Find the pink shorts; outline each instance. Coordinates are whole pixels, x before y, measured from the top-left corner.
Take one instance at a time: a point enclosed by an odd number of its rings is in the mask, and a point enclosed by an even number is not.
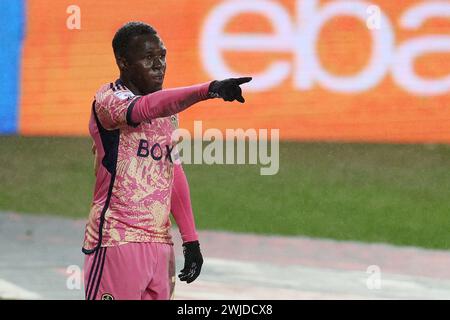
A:
[[[172,298],[175,282],[175,267],[173,246],[169,244],[157,243],[129,243],[112,247],[102,247],[94,253],[85,256],[84,271],[85,294],[86,300],[110,300],[114,299],[123,300],[167,300]]]

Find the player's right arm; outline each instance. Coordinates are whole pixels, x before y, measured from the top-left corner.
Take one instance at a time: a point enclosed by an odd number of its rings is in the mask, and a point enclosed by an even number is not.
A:
[[[98,155],[95,143],[93,140],[92,144],[91,151],[94,156],[94,174],[96,177],[98,170]]]

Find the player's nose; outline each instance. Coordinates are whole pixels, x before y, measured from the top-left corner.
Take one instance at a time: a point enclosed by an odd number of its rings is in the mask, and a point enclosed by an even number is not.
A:
[[[163,69],[165,65],[164,61],[158,58],[156,59],[155,60],[153,64],[153,69],[158,70],[159,70]]]

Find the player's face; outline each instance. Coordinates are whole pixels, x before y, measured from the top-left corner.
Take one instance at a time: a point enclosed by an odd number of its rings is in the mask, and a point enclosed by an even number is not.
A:
[[[133,38],[130,43],[127,59],[127,67],[124,71],[127,73],[127,77],[137,88],[140,92],[140,94],[148,94],[162,89],[166,68],[166,49],[161,39],[156,35],[141,35]]]

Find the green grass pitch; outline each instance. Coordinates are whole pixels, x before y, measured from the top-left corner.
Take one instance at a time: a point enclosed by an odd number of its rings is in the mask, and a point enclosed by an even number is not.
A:
[[[368,242],[377,242],[445,249],[450,248],[450,145],[409,145],[283,142],[280,146],[280,169],[278,174],[273,176],[260,176],[259,165],[184,165],[189,180],[192,200],[198,228],[202,229],[282,235],[296,235]],[[90,138],[58,138],[3,136],[0,140],[0,210],[37,214],[51,214],[70,217],[87,218],[94,180]]]

